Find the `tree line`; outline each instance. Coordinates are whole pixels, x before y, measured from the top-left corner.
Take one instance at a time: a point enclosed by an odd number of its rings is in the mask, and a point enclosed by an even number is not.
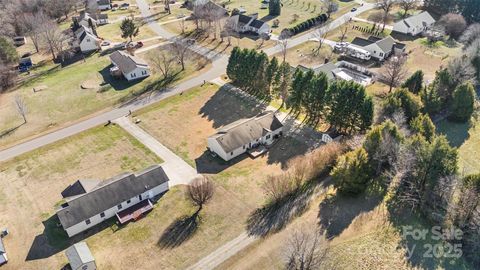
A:
[[[233,84],[246,92],[264,100],[278,99],[282,101],[279,109],[285,107],[297,116],[301,114],[305,115],[305,122],[314,126],[321,122],[328,122],[338,133],[351,134],[367,130],[372,125],[374,108],[372,99],[367,95],[364,87],[354,82],[338,81],[329,81],[325,73],[316,74],[311,70],[306,72],[293,68],[286,62],[279,63],[275,56],[270,60],[267,55],[263,52],[235,47],[232,51],[227,67],[227,73]]]

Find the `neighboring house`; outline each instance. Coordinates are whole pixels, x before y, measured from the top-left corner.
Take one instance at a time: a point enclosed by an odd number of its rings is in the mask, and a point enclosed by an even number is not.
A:
[[[211,0],[207,0],[206,2],[203,0],[186,0],[184,4],[187,8],[188,9],[193,11],[193,12],[192,16],[195,17],[196,13],[201,13],[197,15],[201,15],[206,13],[211,14],[217,14],[221,16],[225,16],[228,15],[228,11],[222,6],[216,3]]]
[[[131,220],[135,220],[139,218],[145,213],[153,209],[152,200],[158,195],[168,191],[169,187],[169,180],[162,167],[158,165],[154,165],[139,173],[124,173],[104,181],[96,180],[78,180],[63,191],[62,195],[66,201],[57,212],[58,217],[62,226],[70,238],[108,219],[116,216],[120,223],[125,223]]]
[[[114,66],[110,70],[111,74],[115,76],[116,75],[122,75],[129,81],[130,81],[147,77],[150,75],[150,69],[148,63],[142,59],[131,55],[125,52],[121,51],[114,51],[110,56],[111,61]]]
[[[84,11],[81,11],[79,16],[72,17],[73,22],[79,26],[91,27],[91,24],[95,27],[99,25],[103,25],[109,23],[107,14],[96,13],[92,14],[89,13]]]
[[[386,59],[391,55],[395,53],[401,53],[405,51],[405,44],[397,43],[390,35],[382,39],[372,36],[367,39],[356,37],[347,47],[347,53],[354,57],[353,52],[358,51],[354,49],[361,49],[369,52],[371,57],[375,58],[377,60],[382,61]]]
[[[432,28],[436,21],[428,12],[424,11],[424,12],[409,17],[401,20],[395,23],[393,27],[393,31],[396,32],[408,35],[415,36],[424,32]]]
[[[111,9],[112,5],[111,7],[111,0],[97,0],[98,9],[102,11]]]
[[[8,261],[8,260],[5,247],[3,243],[3,239],[0,237],[0,266],[7,263]]]
[[[94,34],[91,28],[87,26],[80,25],[74,32],[74,34],[77,39],[80,38],[81,35],[85,32],[92,34]]]
[[[79,242],[69,247],[65,252],[67,258],[69,262],[70,266],[72,270],[95,270],[97,269],[96,265],[95,260],[88,247],[85,242]]]
[[[365,68],[361,66],[345,61],[340,61],[335,64],[331,62],[319,66],[312,69],[315,74],[324,73],[329,80],[337,80],[354,81],[364,86],[366,86],[372,83],[372,73]],[[300,65],[296,68],[306,72],[311,69]]]
[[[77,40],[78,46],[82,52],[90,52],[96,50],[100,48],[100,39],[92,33],[87,31],[83,31],[83,33],[79,36]]]
[[[208,149],[216,154],[226,161],[230,160],[244,153],[261,145],[271,145],[278,137],[282,135],[283,125],[273,112],[267,112],[251,118],[238,120],[218,130],[217,133],[211,136],[207,139],[208,143]]]
[[[240,33],[249,32],[253,32],[260,35],[261,34],[269,34],[271,30],[269,25],[265,22],[257,19],[258,15],[250,16],[239,14],[231,17],[235,26],[236,31]]]

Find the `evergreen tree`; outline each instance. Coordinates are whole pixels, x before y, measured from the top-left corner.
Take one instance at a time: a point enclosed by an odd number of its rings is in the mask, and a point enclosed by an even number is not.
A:
[[[263,99],[270,99],[270,89],[267,79],[267,69],[269,64],[269,60],[267,55],[263,52],[256,52],[256,58],[255,65],[257,70],[253,80],[250,80],[254,93],[258,96]]]
[[[449,72],[446,68],[444,68],[437,71],[436,70],[436,75],[432,85],[435,89],[435,90],[442,102],[442,106],[446,104],[448,100],[450,100],[454,91],[456,86],[453,78]]]
[[[410,122],[410,126],[413,132],[414,132],[423,136],[424,136],[427,141],[431,142],[435,136],[436,129],[431,119],[428,115],[424,114],[420,114]]]
[[[432,115],[440,111],[442,106],[442,100],[439,95],[437,91],[437,87],[435,87],[433,83],[427,87],[424,87],[422,91],[420,92],[420,96],[423,104],[424,104],[423,112],[428,113],[426,114]]]
[[[242,50],[238,47],[236,47],[238,46],[234,47],[230,55],[226,70],[227,76],[235,83],[238,79],[238,72],[241,59]]]
[[[270,0],[269,3],[269,15],[272,16],[279,16],[281,13],[281,0]]]
[[[373,100],[367,95],[364,87],[352,81],[335,81],[330,84],[327,94],[329,111],[327,117],[327,121],[338,131],[344,133],[351,134],[359,131],[363,131],[369,128],[373,121]]]
[[[0,62],[3,62],[7,64],[12,64],[17,62],[19,58],[16,50],[13,44],[5,37],[0,36]]]
[[[368,155],[364,148],[359,148],[355,150],[347,153],[338,158],[336,166],[332,169],[331,175],[334,181],[334,185],[338,190],[340,192],[346,194],[359,194],[365,190],[371,178],[371,170],[369,164]]]
[[[451,110],[451,118],[456,121],[464,122],[468,121],[473,113],[475,104],[475,91],[473,86],[471,83],[467,83],[461,85],[457,87],[453,95]]]
[[[274,82],[278,72],[279,72],[279,66],[278,61],[276,57],[273,57],[270,61],[268,67],[267,66],[265,77],[266,75],[266,81],[270,94],[270,90],[273,85]]]
[[[422,70],[419,70],[414,73],[403,83],[401,87],[404,88],[406,88],[411,92],[415,94],[417,94],[421,91],[423,83],[424,74]]]
[[[410,92],[406,89],[402,88],[389,95],[384,103],[384,110],[385,114],[390,115],[396,112],[400,109],[404,112],[405,116],[409,121],[418,115],[423,106],[423,105],[419,97]]]
[[[123,20],[120,26],[120,29],[122,33],[122,38],[129,38],[131,43],[132,39],[138,35],[139,31],[139,27],[135,25],[135,22],[131,19],[126,18],[126,19]]]
[[[293,79],[291,86],[291,89],[289,97],[287,101],[287,107],[290,108],[291,112],[299,114],[301,112],[302,104],[304,96],[304,91],[308,82],[309,81],[305,78],[307,74],[302,71],[298,69],[294,72]],[[314,71],[308,73],[310,73],[310,74]]]
[[[328,89],[328,80],[327,76],[323,73],[319,73],[312,78],[306,89],[304,105],[308,117],[310,122],[315,126],[319,123],[320,118],[325,110],[326,104],[326,93]]]
[[[276,74],[275,79],[273,85],[274,92],[276,96],[276,97],[280,98],[282,102],[279,109],[282,109],[287,101],[289,97],[289,93],[291,81],[291,66],[286,62],[282,62],[279,67],[278,71]]]

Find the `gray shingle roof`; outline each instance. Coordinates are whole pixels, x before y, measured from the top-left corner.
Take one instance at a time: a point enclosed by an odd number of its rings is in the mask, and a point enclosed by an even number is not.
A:
[[[274,112],[267,112],[251,118],[238,120],[218,130],[216,134],[211,136],[211,138],[215,138],[226,153],[230,152],[258,139],[265,135],[266,131],[276,131],[284,125],[279,121]]]
[[[111,0],[99,0],[97,1],[98,5],[107,5],[111,4]]]
[[[113,63],[122,71],[123,74],[128,73],[134,70],[138,67],[143,67],[148,68],[148,64],[142,59],[131,55],[122,51],[116,51],[110,55],[110,58]]]
[[[390,52],[395,44],[395,40],[390,36],[388,36],[386,37],[376,42],[376,43],[380,48],[383,52],[387,53]]]
[[[3,242],[2,238],[0,238],[0,254],[6,253],[6,252]]]
[[[114,177],[108,180],[102,182],[91,191],[77,197],[69,201],[67,206],[58,211],[57,214],[63,227],[68,228],[117,205],[159,185],[169,180],[162,167],[158,165],[154,165],[141,172],[136,174],[130,173],[125,173]]]
[[[325,73],[328,79],[330,80],[335,79],[335,75],[333,71],[338,68],[333,62],[329,62],[329,63],[324,64],[314,69],[314,72],[317,74],[321,72]]]
[[[66,255],[69,261],[71,268],[75,270],[75,269],[79,269],[82,265],[94,261],[94,258],[85,242],[79,242],[69,247],[65,252]]]
[[[75,182],[68,187],[61,193],[63,198],[69,198],[67,197],[77,196],[91,191],[97,187],[101,182],[101,180],[81,179]]]
[[[411,16],[398,22],[394,24],[393,30],[396,31],[400,31],[402,32],[411,27],[417,27],[422,28],[426,26],[427,24],[429,25],[435,23],[435,19],[427,12],[425,11],[415,15]]]
[[[250,24],[250,26],[255,27],[253,28],[260,29],[265,23],[265,22],[260,20],[254,19],[256,20],[253,20]]]
[[[372,44],[376,42],[373,41],[358,37],[356,37],[352,40],[351,44],[356,45],[362,47],[364,47]]]

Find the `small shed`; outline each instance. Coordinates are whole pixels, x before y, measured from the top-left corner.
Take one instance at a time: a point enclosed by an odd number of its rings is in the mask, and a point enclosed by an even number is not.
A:
[[[85,242],[79,242],[69,247],[65,252],[72,270],[97,270],[96,264],[94,258]]]

